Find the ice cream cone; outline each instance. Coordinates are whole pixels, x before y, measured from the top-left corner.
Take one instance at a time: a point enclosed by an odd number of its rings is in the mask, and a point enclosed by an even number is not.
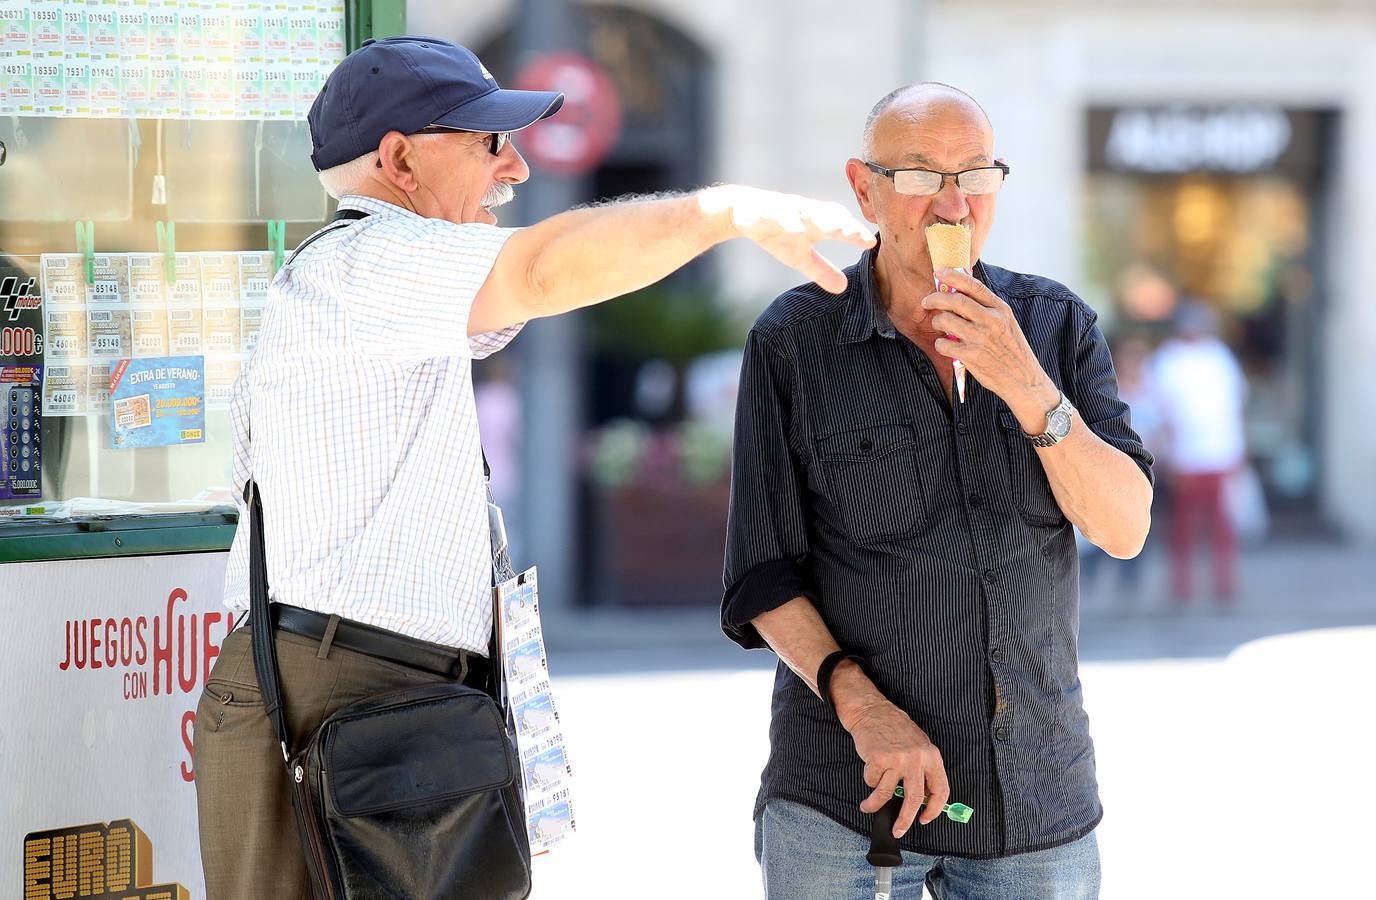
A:
[[[935,223],[924,229],[933,269],[948,268],[957,269],[969,275],[971,269],[970,229],[962,225],[942,223]],[[956,390],[959,402],[965,402],[965,367],[959,359],[952,359],[952,365]],[[938,291],[942,288],[941,282],[934,277]]]
[[[968,272],[970,265],[970,231],[965,226],[942,223],[937,223],[926,227],[925,233],[933,269],[944,268],[956,268]]]

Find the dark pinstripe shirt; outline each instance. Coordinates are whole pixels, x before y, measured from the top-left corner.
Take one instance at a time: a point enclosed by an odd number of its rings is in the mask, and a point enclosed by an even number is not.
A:
[[[955,799],[976,809],[964,826],[942,818],[907,833],[905,850],[985,858],[1045,848],[1083,837],[1101,818],[1093,754],[1077,671],[1078,567],[1073,530],[1057,504],[1039,459],[1007,405],[969,376],[966,404],[949,405],[930,359],[891,325],[878,298],[870,250],[848,271],[849,291],[837,298],[810,284],[782,294],[761,316],[747,339],[738,401],[722,621],[726,634],[747,648],[765,646],[749,620],[800,595],[810,597],[841,647],[866,657],[875,684],[925,730],[941,751]],[[1150,478],[1151,458],[1132,429],[1093,310],[1061,284],[979,263],[974,274],[1011,306],[1037,358],[1097,436],[1131,456]],[[799,801],[866,835],[871,822],[857,807],[868,792],[853,741],[830,710],[782,662],[777,668],[770,729],[771,749],[755,811],[775,797]]]

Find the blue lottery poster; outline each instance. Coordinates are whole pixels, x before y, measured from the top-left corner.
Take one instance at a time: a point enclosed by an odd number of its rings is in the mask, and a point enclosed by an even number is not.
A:
[[[171,446],[204,442],[205,414],[204,356],[179,356],[119,360],[112,368],[110,386],[112,448],[119,449]]]

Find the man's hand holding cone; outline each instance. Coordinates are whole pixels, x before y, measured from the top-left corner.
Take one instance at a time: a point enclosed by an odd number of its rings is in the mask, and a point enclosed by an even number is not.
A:
[[[1046,411],[1054,407],[1059,399],[1059,392],[1032,351],[1010,306],[973,276],[953,268],[938,268],[934,272],[935,279],[951,292],[939,290],[925,297],[921,305],[932,314],[931,325],[949,336],[935,341],[936,351],[953,359],[957,356],[982,385],[1006,401],[1027,431],[1040,430]]]

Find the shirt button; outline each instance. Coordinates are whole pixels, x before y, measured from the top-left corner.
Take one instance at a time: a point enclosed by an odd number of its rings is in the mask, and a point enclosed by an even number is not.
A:
[[[998,574],[992,569],[985,569],[982,574],[985,582],[992,585],[998,581]]]
[[[969,505],[973,508],[978,509],[983,505],[983,497],[977,493],[971,493],[968,498]]]
[[[967,433],[968,429],[967,423],[963,421],[958,422],[956,427],[959,434],[963,435]]]
[[[1007,741],[1009,734],[1009,728],[1001,726],[995,729],[995,736],[998,741]]]
[[[1004,659],[1004,654],[1001,648],[996,647],[991,650],[991,657],[995,662],[1000,662]]]

